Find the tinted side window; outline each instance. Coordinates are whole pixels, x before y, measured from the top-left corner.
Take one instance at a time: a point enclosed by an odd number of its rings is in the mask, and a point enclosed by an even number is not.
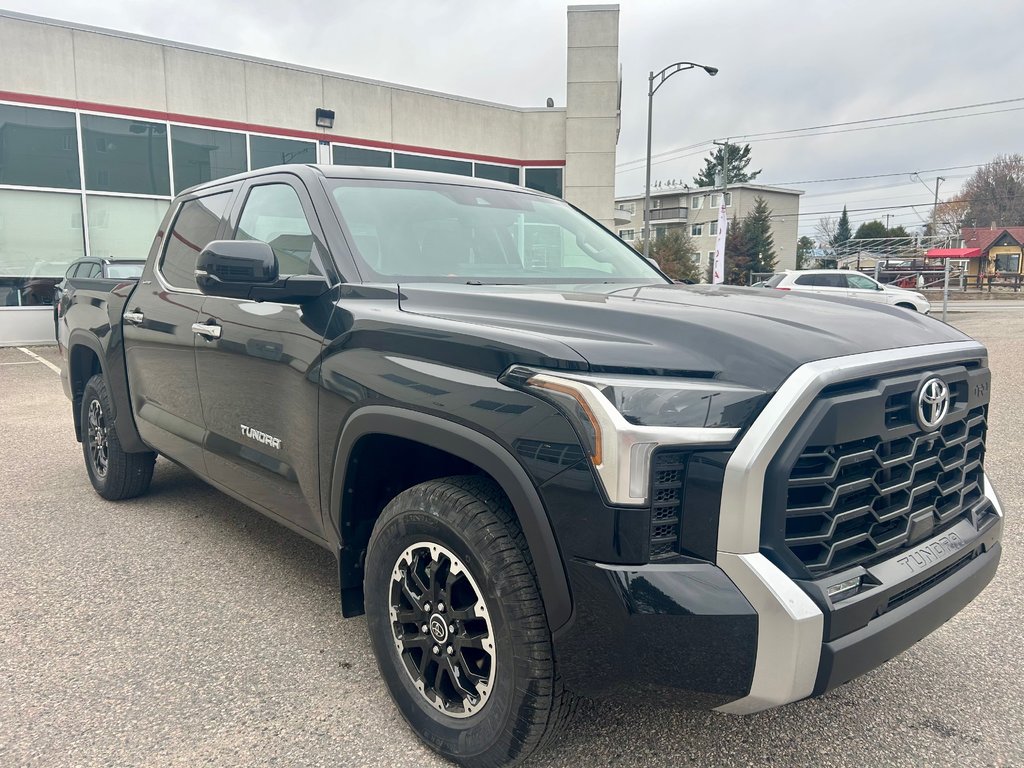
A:
[[[314,239],[297,193],[289,184],[278,183],[253,187],[246,200],[234,240],[255,240],[268,243],[276,254],[280,276],[319,273],[319,269],[311,263],[314,244]]]
[[[876,290],[876,284],[870,279],[864,276],[858,275],[848,275],[847,278],[848,284],[850,288],[857,289]]]
[[[795,281],[795,284],[799,285],[818,286],[825,284],[819,279],[821,276],[813,274],[812,274],[798,276]]]
[[[766,287],[774,288],[778,286],[786,276],[785,273],[775,275],[765,282]]]
[[[93,279],[97,279],[102,277],[102,266],[97,262],[91,262],[87,264],[87,271],[83,272],[82,276]]]
[[[196,288],[195,271],[198,255],[205,246],[215,238],[230,197],[230,192],[224,192],[190,200],[182,204],[167,237],[165,248],[160,264],[160,272],[170,285],[181,288]]]

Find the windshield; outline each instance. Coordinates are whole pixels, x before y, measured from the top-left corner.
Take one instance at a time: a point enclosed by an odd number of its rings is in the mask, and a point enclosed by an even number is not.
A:
[[[374,279],[508,284],[548,282],[663,282],[667,280],[622,241],[559,200],[508,190],[450,184],[345,179],[328,181],[348,238],[360,262],[360,270]]]
[[[107,274],[108,278],[117,279],[127,279],[140,277],[142,273],[144,265],[143,263],[129,263],[117,264],[111,263],[107,265]]]

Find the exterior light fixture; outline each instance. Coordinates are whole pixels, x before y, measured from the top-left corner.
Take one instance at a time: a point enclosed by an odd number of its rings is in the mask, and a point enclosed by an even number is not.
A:
[[[317,127],[328,129],[332,128],[334,123],[335,111],[317,107],[315,115],[315,122]]]

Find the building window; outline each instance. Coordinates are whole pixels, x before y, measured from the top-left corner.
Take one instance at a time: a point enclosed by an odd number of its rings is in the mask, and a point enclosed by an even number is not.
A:
[[[84,153],[85,187],[91,191],[104,191],[166,196],[170,195],[166,124],[92,115],[81,115],[82,141]]]
[[[563,168],[526,168],[525,173],[525,186],[532,189],[550,194],[557,197],[562,197],[563,191]]]
[[[184,288],[196,289],[194,272],[199,253],[210,242],[215,239],[231,196],[229,191],[185,201],[181,206],[169,231],[160,264],[160,272],[170,285]]]
[[[380,150],[338,145],[333,145],[332,150],[332,162],[337,165],[372,167],[391,167],[391,152],[386,150]]]
[[[628,229],[624,230],[619,230],[619,238],[627,242],[632,242],[636,237],[636,231],[632,229]]]
[[[0,190],[0,307],[45,305],[52,302],[54,285],[72,262],[84,256],[84,244],[80,195],[51,192]]]
[[[732,193],[726,192],[724,195],[725,203],[726,207],[732,207]]]
[[[659,239],[665,237],[667,231],[667,227],[663,226],[651,227],[652,237],[654,240]]]
[[[74,113],[0,104],[0,184],[76,189],[80,189],[77,134]]]
[[[431,171],[466,176],[473,176],[473,170],[471,162],[438,157],[433,157],[395,153],[394,158],[395,167],[416,170]]]
[[[715,251],[709,251],[707,255],[708,255],[708,263],[711,264],[714,262],[715,256]]]
[[[712,221],[709,225],[709,236],[717,236],[718,232],[718,221]]]
[[[700,210],[702,207],[703,199],[703,195],[695,195],[691,197],[691,203],[690,207],[694,210]]]
[[[997,272],[1020,273],[1020,254],[1014,253],[1002,253],[996,255],[995,268]]]
[[[632,217],[636,215],[636,202],[631,202],[624,205],[625,210],[627,210]]]
[[[115,259],[147,259],[156,232],[169,204],[167,200],[124,197],[111,197],[99,195],[87,195],[89,254],[97,257]]]
[[[175,193],[199,184],[248,170],[245,134],[173,125],[170,129],[171,133],[172,159]]]
[[[520,180],[520,167],[495,165],[482,163],[474,163],[474,175],[479,178],[502,182],[510,184],[518,185]]]
[[[703,224],[697,223],[691,224],[691,236],[697,237],[703,235]]]
[[[661,209],[661,200],[658,198],[652,198],[651,203],[651,209]]]
[[[316,162],[316,146],[313,142],[264,136],[250,135],[250,166],[252,170],[283,164],[303,164]]]
[[[713,208],[717,208],[719,205],[719,196],[718,192],[710,195],[709,202],[709,207]]]

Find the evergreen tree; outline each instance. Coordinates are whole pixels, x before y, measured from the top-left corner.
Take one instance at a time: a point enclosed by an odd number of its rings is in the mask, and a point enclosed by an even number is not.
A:
[[[750,145],[738,145],[726,143],[724,147],[719,145],[705,160],[705,166],[702,170],[694,179],[694,184],[699,187],[711,187],[716,186],[716,175],[721,173],[723,153],[727,151],[727,184],[735,184],[753,181],[762,171],[747,172],[747,168],[751,161],[750,155],[751,149]]]
[[[658,263],[663,272],[673,279],[695,283],[700,281],[700,270],[696,263],[697,249],[689,235],[679,230],[670,230],[661,237],[652,240],[650,254]],[[643,240],[637,242],[635,246],[639,251],[643,251]]]
[[[755,201],[754,206],[745,218],[743,225],[743,233],[746,244],[746,254],[749,258],[751,271],[759,273],[768,273],[773,272],[777,264],[777,255],[774,249],[774,244],[771,223],[772,212],[764,198],[759,196]]]
[[[855,239],[869,239],[884,238],[888,236],[886,227],[882,222],[877,220],[863,223],[859,226],[854,236]]]
[[[847,208],[845,205],[836,228],[835,233],[829,244],[835,246],[850,240],[852,236]]]
[[[797,247],[796,258],[796,269],[799,270],[809,268],[809,264],[812,258],[812,253],[815,246],[814,241],[809,237],[805,235],[800,237]]]

